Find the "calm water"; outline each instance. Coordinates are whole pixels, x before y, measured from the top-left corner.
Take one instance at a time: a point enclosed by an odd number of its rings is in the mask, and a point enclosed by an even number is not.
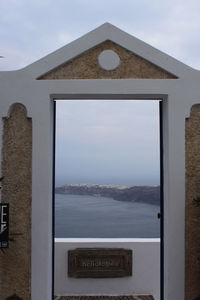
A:
[[[55,233],[56,237],[77,238],[125,238],[154,238],[160,236],[160,229],[159,231],[160,222],[157,218],[157,214],[159,211],[159,207],[157,206],[141,203],[135,203],[119,201],[114,200],[110,198],[95,196],[69,195],[59,194],[55,194]]]

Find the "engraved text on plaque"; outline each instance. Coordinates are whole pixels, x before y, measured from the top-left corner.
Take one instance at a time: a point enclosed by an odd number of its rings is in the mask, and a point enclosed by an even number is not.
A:
[[[69,277],[82,278],[110,278],[119,277],[132,276],[132,250],[119,248],[79,248],[68,251],[68,273]]]

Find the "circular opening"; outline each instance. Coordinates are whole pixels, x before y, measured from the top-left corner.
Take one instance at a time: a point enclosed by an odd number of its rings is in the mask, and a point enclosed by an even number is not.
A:
[[[117,68],[119,66],[120,62],[120,58],[118,54],[112,50],[105,50],[99,55],[98,60],[99,64],[102,69],[107,70],[113,70]]]

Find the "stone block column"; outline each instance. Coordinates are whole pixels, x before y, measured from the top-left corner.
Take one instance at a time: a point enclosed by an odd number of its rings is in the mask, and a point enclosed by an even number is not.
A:
[[[27,300],[31,299],[30,285],[31,281],[31,195],[32,139],[32,120],[28,118],[26,109],[23,104],[15,103],[10,109],[8,118],[4,118],[3,135],[2,162],[2,174],[3,178],[2,185],[2,202],[9,203],[10,216],[9,219],[9,233],[10,235],[9,248],[3,250],[5,252],[0,251],[0,299],[4,300],[13,295],[17,295],[20,299]]]
[[[191,109],[190,117],[186,121],[186,212],[185,210],[186,215],[185,230],[186,233],[185,246],[185,300],[191,300],[200,299],[200,206],[198,206],[198,201],[200,203],[200,104],[194,105]]]

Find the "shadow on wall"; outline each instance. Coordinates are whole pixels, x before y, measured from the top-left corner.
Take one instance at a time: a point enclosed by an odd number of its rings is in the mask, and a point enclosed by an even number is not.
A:
[[[19,297],[15,294],[11,296],[6,298],[6,300],[23,300],[23,299]]]

